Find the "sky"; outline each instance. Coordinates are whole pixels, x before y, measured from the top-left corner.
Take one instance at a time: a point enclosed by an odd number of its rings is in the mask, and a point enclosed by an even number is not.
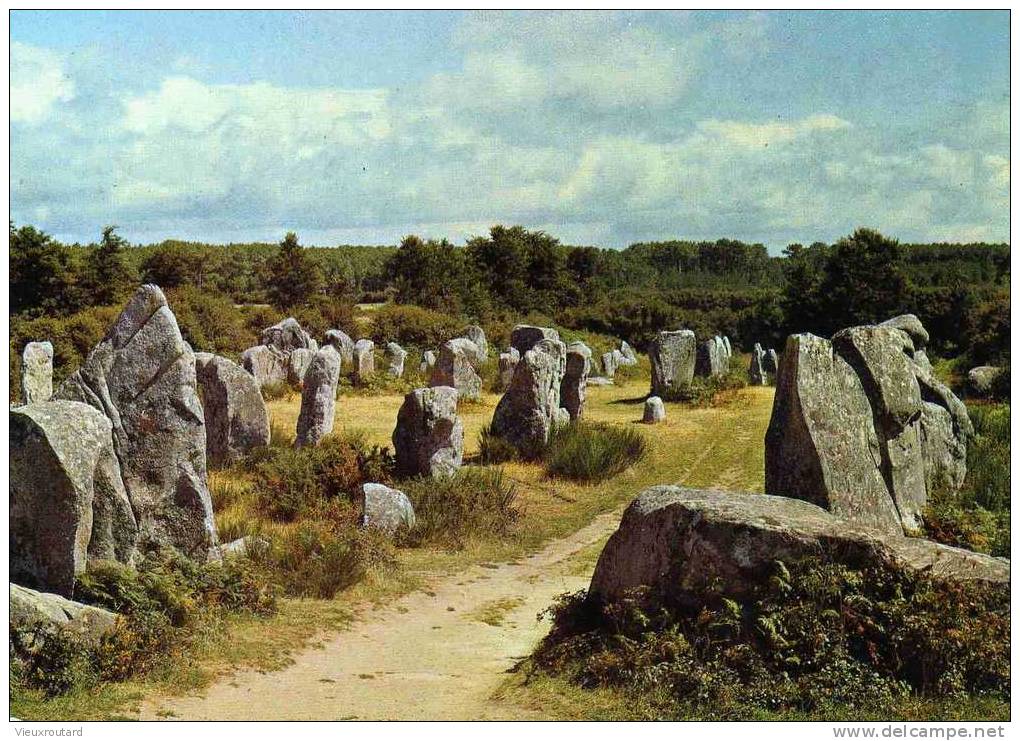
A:
[[[732,238],[765,243],[775,252],[790,242],[833,241],[864,225],[905,241],[1009,241],[1009,11],[909,12],[685,12],[11,11],[11,220],[34,225],[64,241],[94,242],[104,225],[115,224],[132,243],[177,238],[214,242],[274,241],[293,229],[305,244],[392,244],[411,233],[461,242],[499,222],[543,229],[567,243],[622,247],[639,240]]]

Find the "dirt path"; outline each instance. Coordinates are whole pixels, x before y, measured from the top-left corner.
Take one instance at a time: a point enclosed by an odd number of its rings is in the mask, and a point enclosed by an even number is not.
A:
[[[209,687],[203,696],[150,700],[141,709],[142,719],[173,718],[190,720],[407,719],[486,719],[500,716],[488,701],[509,667],[528,654],[549,627],[536,617],[559,594],[587,587],[591,575],[571,575],[569,560],[577,552],[609,535],[617,527],[622,509],[598,516],[591,524],[515,564],[480,565],[435,581],[426,592],[417,592],[362,616],[349,630],[331,637],[320,647],[301,651],[289,668],[269,674],[243,671]]]

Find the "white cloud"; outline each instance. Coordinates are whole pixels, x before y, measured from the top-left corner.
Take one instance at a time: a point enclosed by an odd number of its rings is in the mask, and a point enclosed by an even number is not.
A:
[[[63,56],[51,50],[14,41],[10,47],[10,112],[12,123],[37,124],[47,119],[56,104],[70,100],[74,97],[75,85],[66,73]]]

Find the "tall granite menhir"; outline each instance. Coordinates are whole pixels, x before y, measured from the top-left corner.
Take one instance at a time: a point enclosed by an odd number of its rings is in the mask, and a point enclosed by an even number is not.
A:
[[[675,331],[660,331],[651,344],[649,352],[652,367],[651,388],[651,395],[666,398],[672,398],[678,390],[690,385],[694,375],[696,359],[696,339],[693,331],[684,329]]]
[[[922,511],[935,487],[959,488],[966,473],[966,444],[973,431],[965,406],[932,373],[923,349],[914,342],[922,339],[920,322],[910,314],[883,324],[849,328],[836,333],[831,341],[809,334],[789,336],[780,366],[772,415],[766,435],[766,493],[808,500],[851,522],[889,533],[918,530]]]
[[[566,348],[560,340],[550,338],[559,335],[553,330],[544,330],[537,333],[528,331],[528,338],[521,336],[515,327],[512,343],[515,348],[526,348],[517,364],[509,387],[498,404],[491,423],[491,433],[507,441],[527,457],[537,455],[548,441],[551,430],[568,413],[560,411],[560,387],[566,368]]]
[[[111,421],[114,452],[119,462],[123,483],[136,517],[141,540],[171,545],[193,558],[204,561],[217,541],[206,471],[206,433],[203,412],[196,388],[195,356],[190,346],[183,340],[175,318],[160,288],[147,284],[137,290],[102,341],[89,354],[81,367],[60,385],[53,398],[83,402],[101,411]]]

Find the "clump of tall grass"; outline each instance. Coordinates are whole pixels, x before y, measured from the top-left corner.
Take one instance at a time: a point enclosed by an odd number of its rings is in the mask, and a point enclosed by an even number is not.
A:
[[[549,441],[543,455],[547,474],[553,477],[588,483],[607,479],[620,473],[643,458],[647,448],[647,442],[643,435],[635,429],[599,423],[579,422],[555,428],[551,433]]]
[[[264,399],[267,401],[281,400],[279,399],[289,400],[296,395],[300,395],[300,390],[295,388],[285,381],[276,381],[264,384],[261,388],[261,392]]]

